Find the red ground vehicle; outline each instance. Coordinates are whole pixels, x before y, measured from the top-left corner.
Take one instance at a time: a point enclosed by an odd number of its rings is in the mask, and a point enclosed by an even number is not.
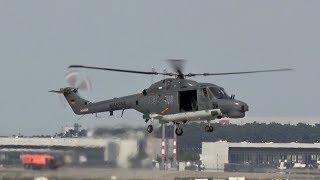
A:
[[[21,155],[22,164],[25,168],[30,169],[30,168],[35,169],[57,169],[57,168],[62,166],[63,165],[62,163],[58,161],[56,157],[50,155],[32,154],[23,154],[25,155]]]

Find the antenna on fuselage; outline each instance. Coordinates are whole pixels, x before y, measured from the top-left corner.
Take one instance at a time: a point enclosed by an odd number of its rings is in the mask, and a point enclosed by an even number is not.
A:
[[[163,72],[165,74],[168,73],[166,67],[165,69],[164,67]],[[166,77],[167,76],[163,75],[164,80]]]
[[[152,74],[151,77],[151,86],[154,82],[154,74]],[[153,65],[151,69],[153,73],[156,72],[154,67]]]

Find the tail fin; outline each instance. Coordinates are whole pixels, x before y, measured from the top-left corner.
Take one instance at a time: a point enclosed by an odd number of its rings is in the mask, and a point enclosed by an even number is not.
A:
[[[91,103],[91,102],[84,99],[80,97],[77,93],[77,89],[68,87],[66,88],[61,88],[61,89],[57,91],[58,90],[52,90],[48,92],[51,92],[56,93],[63,94],[68,102],[68,103],[72,109],[74,113],[78,115],[83,114],[87,114],[89,110],[88,111],[87,105]]]

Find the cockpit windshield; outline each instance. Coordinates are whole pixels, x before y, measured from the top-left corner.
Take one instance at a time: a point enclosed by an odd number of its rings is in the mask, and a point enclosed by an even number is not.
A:
[[[217,87],[209,87],[210,90],[214,96],[218,99],[228,99],[230,98],[226,92],[225,92],[223,88]]]

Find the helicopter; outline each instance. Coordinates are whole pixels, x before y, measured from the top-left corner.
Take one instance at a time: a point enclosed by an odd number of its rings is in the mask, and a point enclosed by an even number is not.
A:
[[[230,118],[241,118],[245,117],[245,113],[249,110],[249,106],[243,101],[235,99],[235,95],[228,96],[223,87],[210,83],[201,83],[187,78],[198,76],[212,76],[225,75],[246,74],[267,72],[286,71],[293,70],[288,68],[265,70],[218,73],[183,73],[183,69],[185,60],[172,59],[168,60],[174,72],[139,71],[133,70],[98,67],[93,66],[75,65],[71,65],[67,68],[76,68],[100,70],[127,73],[131,73],[149,75],[157,75],[170,76],[154,83],[150,87],[143,89],[140,93],[96,102],[92,102],[82,98],[78,93],[78,88],[74,87],[66,87],[59,90],[52,90],[48,92],[63,94],[71,108],[76,115],[95,114],[103,112],[109,112],[111,117],[115,111],[122,110],[122,116],[125,109],[133,109],[143,114],[142,117],[146,123],[158,120],[161,124],[168,123],[172,123],[177,125],[175,132],[176,136],[180,136],[184,133],[180,125],[194,121],[207,121],[205,128],[205,132],[213,132],[213,127],[211,121],[225,117]],[[147,127],[147,132],[152,133],[154,128],[151,122]]]

